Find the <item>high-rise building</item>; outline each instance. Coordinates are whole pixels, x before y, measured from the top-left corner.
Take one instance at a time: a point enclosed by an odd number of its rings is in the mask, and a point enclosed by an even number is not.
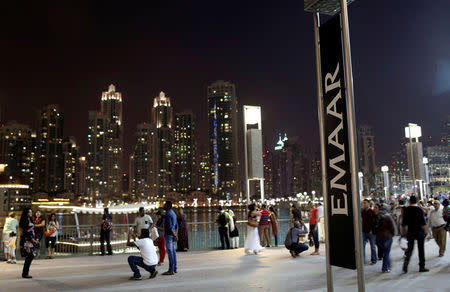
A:
[[[79,162],[78,158],[79,154],[79,148],[76,143],[75,137],[68,137],[63,140],[63,147],[64,168],[63,191],[69,192],[76,193],[77,189],[77,176],[79,172],[77,168],[77,163]]]
[[[62,148],[63,136],[63,118],[62,113],[58,105],[49,105],[42,109],[40,115],[40,120],[38,136],[38,157],[37,162],[38,190],[46,192],[63,192],[64,176],[64,160]]]
[[[441,136],[440,141],[440,145],[450,147],[450,114],[448,114],[442,122],[441,134],[439,135]]]
[[[374,177],[377,170],[376,162],[375,157],[375,138],[372,127],[368,125],[360,125],[358,128],[358,148],[359,168],[362,173],[363,171],[364,185],[364,189],[369,190],[374,189]]]
[[[288,160],[287,149],[284,143],[288,141],[287,135],[283,139],[279,134],[279,139],[274,149],[273,156],[273,197],[281,198],[282,197],[288,197],[291,193],[291,186],[290,182],[292,178],[292,169],[288,167]]]
[[[210,162],[212,177],[212,184],[213,192],[217,194],[220,199],[236,199],[239,194],[239,173],[238,150],[238,144],[237,101],[235,84],[220,80],[209,85],[207,89],[208,109],[210,156]]]
[[[133,153],[130,158],[130,175],[129,179],[130,190],[137,198],[148,199],[156,195],[156,138],[156,129],[154,124],[142,123],[137,126],[137,128]]]
[[[87,198],[87,161],[85,156],[80,156],[78,159],[76,168],[77,172],[76,179],[76,193],[78,196],[82,196],[83,198]]]
[[[434,188],[438,186],[450,186],[450,150],[448,146],[439,145],[435,146],[427,147],[426,150],[428,161],[428,165],[430,182],[430,186]]]
[[[156,141],[156,153],[155,157],[156,161],[156,191],[158,196],[162,196],[169,192],[174,190],[174,185],[173,166],[174,162],[173,149],[173,140],[174,136],[173,129],[173,109],[171,105],[170,97],[166,96],[164,92],[161,91],[158,97],[154,97],[154,102],[152,110],[152,122],[156,127],[156,132],[157,136]]]
[[[23,183],[30,184],[33,182],[34,168],[34,149],[33,141],[36,134],[26,125],[20,124],[14,121],[11,121],[0,127],[0,164],[7,164],[4,174],[8,176],[19,177]]]
[[[273,196],[273,153],[269,149],[265,149],[263,152],[264,182],[264,194],[266,198],[272,198]]]
[[[209,193],[211,189],[211,178],[210,161],[209,152],[205,151],[199,154],[199,161],[197,171],[198,188],[203,191]]]
[[[174,173],[175,185],[178,192],[185,194],[195,188],[196,181],[195,177],[196,163],[196,147],[194,114],[191,112],[187,112],[183,113],[178,113],[175,115],[174,140],[174,146],[173,150],[174,156]]]
[[[88,192],[92,199],[101,199],[103,200],[110,199],[114,196],[120,195],[122,187],[122,167],[121,167],[123,151],[123,136],[122,113],[122,96],[120,92],[116,92],[115,86],[111,84],[106,92],[102,92],[101,103],[101,112],[90,111],[88,123],[88,171],[87,175],[88,179]]]

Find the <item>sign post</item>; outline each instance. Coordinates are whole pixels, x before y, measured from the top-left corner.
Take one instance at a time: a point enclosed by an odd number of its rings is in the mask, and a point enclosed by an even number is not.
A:
[[[362,238],[360,218],[360,201],[358,189],[358,182],[356,142],[356,130],[351,59],[347,10],[347,3],[353,0],[305,0],[305,10],[313,12],[314,16],[315,43],[318,89],[318,110],[320,131],[322,178],[325,213],[326,242],[327,284],[328,291],[333,291],[333,273],[332,266],[336,266],[351,269],[357,269],[358,291],[365,292],[362,250]],[[320,20],[320,13],[334,16],[321,26]]]

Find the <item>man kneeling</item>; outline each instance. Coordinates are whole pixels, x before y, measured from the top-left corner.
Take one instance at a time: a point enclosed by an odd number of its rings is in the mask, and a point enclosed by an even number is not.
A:
[[[157,263],[158,263],[158,259],[153,241],[149,237],[149,229],[142,229],[140,236],[138,240],[136,240],[135,235],[130,233],[128,235],[127,246],[135,246],[139,249],[141,256],[129,256],[128,260],[131,270],[135,273],[129,280],[140,280],[143,279],[137,266],[141,267],[150,273],[150,278],[154,278],[158,273],[155,268]],[[134,242],[129,241],[132,235]]]
[[[289,250],[291,254],[294,258],[298,256],[301,252],[308,250],[309,247],[305,244],[298,241],[300,236],[305,236],[308,232],[303,224],[298,221],[294,221],[294,227],[290,228],[286,236],[285,243],[285,247]]]

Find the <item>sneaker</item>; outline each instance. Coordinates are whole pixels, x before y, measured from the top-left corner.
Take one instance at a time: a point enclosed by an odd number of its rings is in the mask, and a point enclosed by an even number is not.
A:
[[[174,275],[174,272],[170,271],[165,271],[167,272],[162,273],[162,275]]]
[[[151,279],[155,278],[158,273],[159,272],[155,270],[153,273],[151,273],[149,278]]]
[[[428,269],[424,267],[422,268],[421,269],[420,267],[419,272],[429,272],[429,269]]]
[[[382,273],[390,273],[392,271],[388,269],[389,270],[382,271]]]
[[[13,261],[12,259],[11,264],[17,264],[17,263],[14,259]]]
[[[132,276],[128,279],[131,280],[142,280],[142,276],[137,276],[139,277],[133,276]]]

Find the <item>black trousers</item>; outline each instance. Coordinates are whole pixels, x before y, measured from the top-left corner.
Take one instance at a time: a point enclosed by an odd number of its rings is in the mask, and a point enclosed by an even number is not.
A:
[[[228,228],[226,227],[220,227],[218,228],[220,237],[221,244],[221,248],[224,249],[225,249],[225,242],[226,244],[226,248],[229,249],[230,247],[229,239],[228,234]]]
[[[111,231],[109,231],[101,230],[100,235],[100,243],[101,253],[104,254],[105,254],[105,250],[104,246],[105,240],[107,246],[108,254],[112,254],[112,250],[110,242],[111,235]]]
[[[25,259],[24,268],[23,266],[22,276],[28,276],[29,274],[29,272],[30,266],[34,258],[34,257],[33,253],[29,253],[26,257]]]
[[[288,250],[293,251],[298,255],[299,254],[304,251],[305,251],[309,249],[308,245],[307,245],[303,243],[292,243],[288,248]]]
[[[416,239],[417,241],[419,257],[419,267],[424,269],[425,265],[425,259],[424,246],[425,236],[424,232],[420,231],[418,232],[408,233],[407,236],[408,244],[408,248],[405,254],[406,256],[404,263],[406,266],[408,265],[414,248],[414,243]]]

